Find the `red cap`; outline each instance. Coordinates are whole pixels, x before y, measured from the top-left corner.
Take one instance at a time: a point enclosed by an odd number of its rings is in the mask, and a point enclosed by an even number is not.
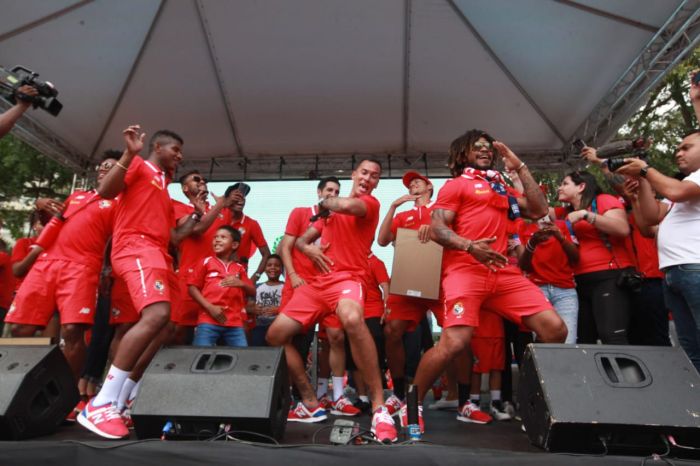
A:
[[[428,184],[432,185],[432,182],[426,177],[420,174],[419,172],[411,170],[407,172],[403,175],[402,179],[404,186],[408,188],[412,180],[417,178],[422,180],[426,182]]]

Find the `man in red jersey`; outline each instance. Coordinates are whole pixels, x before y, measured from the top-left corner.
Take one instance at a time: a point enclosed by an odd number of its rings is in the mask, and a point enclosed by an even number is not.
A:
[[[163,130],[156,132],[150,139],[148,160],[137,155],[142,151],[145,135],[136,124],[127,128],[124,132],[127,147],[122,156],[105,176],[97,189],[103,198],[113,198],[122,193],[116,215],[112,246],[112,264],[114,273],[125,281],[134,306],[141,313],[141,318],[123,337],[101,390],[86,406],[76,419],[85,427],[103,437],[116,439],[128,436],[128,430],[115,405],[123,386],[139,358],[150,359],[159,348],[154,343],[169,321],[172,290],[177,290],[178,285],[168,250],[172,235],[174,242],[190,233],[197,220],[194,215],[176,231],[173,209],[167,186],[177,166],[182,159],[182,138],[171,131]]]
[[[85,352],[84,332],[94,321],[98,282],[106,243],[112,232],[117,202],[100,197],[95,190],[74,192],[66,199],[62,215],[65,221],[56,240],[42,253],[26,276],[7,315],[6,322],[12,324],[12,336],[17,337],[32,337],[38,329],[46,326],[57,308],[60,316],[61,335],[65,343],[63,351],[77,381],[84,364]],[[107,156],[98,168],[97,182],[101,180],[116,162],[115,158]]]
[[[445,296],[445,311],[443,329],[440,343],[425,354],[420,362],[415,379],[420,401],[451,360],[469,346],[473,330],[479,323],[479,312],[482,307],[534,330],[543,342],[564,342],[567,328],[539,289],[522,275],[517,267],[507,264],[507,230],[510,213],[514,213],[516,201],[522,215],[529,218],[541,218],[549,212],[546,199],[524,163],[506,146],[480,130],[470,130],[452,142],[449,152],[449,167],[454,178],[447,181],[439,193],[432,212],[431,237],[445,248],[443,254],[442,286]],[[507,170],[516,170],[524,186],[524,194],[520,197],[506,188],[499,173],[492,169],[494,161],[494,148],[499,152]],[[469,418],[471,404],[465,404],[458,413],[458,418]]]
[[[194,227],[191,235],[181,240],[178,246],[178,276],[181,299],[174,303],[171,312],[171,319],[176,325],[173,343],[178,344],[185,344],[192,339],[191,331],[196,325],[200,307],[191,297],[187,291],[189,275],[193,273],[195,265],[201,260],[211,255],[211,244],[218,228],[226,223],[223,210],[231,206],[232,198],[222,197],[216,199],[215,205],[211,206],[205,201],[209,193],[207,186],[207,181],[196,169],[186,173],[179,178],[183,194],[187,197],[190,203],[186,204],[176,200],[172,200],[176,220],[178,224],[183,224],[196,212],[198,203],[204,202],[204,213],[199,221]]]
[[[430,309],[440,322],[443,311],[443,304],[438,300],[430,300],[390,294],[388,298],[384,330],[387,360],[392,380],[394,394],[387,398],[386,405],[391,414],[396,414],[400,409],[405,398],[405,373],[406,360],[403,337],[406,332],[415,330],[418,324]],[[416,171],[409,171],[404,174],[402,180],[409,193],[396,199],[391,205],[380,227],[377,239],[379,246],[387,246],[395,241],[398,228],[417,230],[421,241],[426,242],[430,240],[430,229],[433,186],[430,180]],[[412,209],[395,214],[397,208],[410,200],[415,203]]]
[[[244,214],[243,210],[246,203],[246,198],[251,189],[249,185],[245,183],[236,183],[227,188],[224,195],[230,203],[230,225],[241,233],[241,242],[237,253],[238,261],[247,267],[248,262],[250,258],[254,253],[256,248],[261,251],[261,261],[258,267],[251,277],[254,283],[258,281],[264,270],[267,259],[271,253],[258,222]]]
[[[287,277],[282,293],[280,307],[281,311],[291,299],[296,289],[310,281],[314,277],[320,273],[307,256],[295,247],[296,240],[303,235],[313,223],[310,219],[319,214],[319,206],[315,205],[310,207],[298,207],[292,210],[289,216],[284,235],[279,245],[280,256],[282,257]],[[330,345],[330,351],[329,360],[333,377],[334,395],[329,407],[336,409],[336,402],[340,399],[340,406],[346,415],[356,415],[360,412],[341,396],[337,396],[339,387],[341,395],[345,368],[344,333],[338,324],[337,328],[324,328]],[[317,186],[317,195],[319,200],[339,196],[340,182],[336,177],[327,177],[320,180]],[[311,339],[313,332],[313,328],[309,328],[307,334],[296,336],[294,340],[295,347],[300,354],[307,354]],[[288,421],[295,422],[309,422],[309,418],[305,416],[298,416],[297,410],[291,410],[288,417]],[[314,399],[307,402],[315,406],[318,401],[314,393]],[[314,421],[322,420],[320,416],[310,419]]]
[[[329,211],[333,213],[322,228],[319,221],[310,228],[295,243],[323,273],[298,289],[269,329],[267,337],[269,343],[276,346],[285,345],[290,372],[301,393],[303,400],[309,402],[316,396],[306,378],[303,362],[291,343],[292,337],[319,320],[336,317],[340,320],[349,340],[358,369],[362,371],[371,394],[373,408],[372,431],[381,442],[394,442],[397,437],[393,419],[384,406],[384,399],[376,352],[371,335],[363,319],[364,287],[370,273],[367,258],[370,253],[379,214],[379,203],[371,194],[378,184],[382,165],[377,161],[365,159],[352,172],[353,185],[349,197],[324,198],[318,204],[322,212]],[[318,408],[301,403],[297,406],[311,417]],[[317,225],[322,229],[321,247],[313,244],[320,235]]]

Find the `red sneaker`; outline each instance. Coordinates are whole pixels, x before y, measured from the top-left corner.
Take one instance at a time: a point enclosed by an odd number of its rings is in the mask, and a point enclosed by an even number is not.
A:
[[[67,416],[65,420],[67,422],[72,422],[70,423],[76,422],[76,419],[79,413],[84,409],[86,404],[88,402],[82,399],[81,399],[76,406]]]
[[[408,426],[407,411],[407,405],[403,404],[400,410],[399,419],[400,417],[400,423],[401,427],[405,428]],[[425,433],[425,428],[423,416],[423,406],[418,404],[418,415],[419,425],[421,433]]]
[[[83,426],[89,430],[105,438],[112,439],[119,439],[129,436],[129,431],[115,405],[110,403],[97,407],[93,406],[93,401],[89,401],[85,407],[77,417],[77,421]]]
[[[377,440],[383,443],[392,443],[397,441],[398,437],[393,418],[389,413],[385,405],[375,411],[372,418],[372,422],[371,431]]]
[[[295,408],[291,409],[288,414],[288,422],[294,422],[313,423],[325,420],[327,417],[326,411],[320,406],[319,406],[311,412],[302,402],[298,402]]]
[[[393,416],[398,414],[400,410],[402,405],[401,401],[396,395],[392,394],[391,396],[386,399],[384,405],[387,409],[389,414]]]
[[[470,401],[468,401],[462,406],[458,410],[457,420],[464,422],[474,423],[481,424],[487,424],[493,421],[493,418],[488,414],[480,410],[478,406]]]
[[[332,403],[331,408],[331,414],[337,415],[348,416],[356,416],[360,414],[361,410],[356,407],[344,396],[341,396],[336,402]]]

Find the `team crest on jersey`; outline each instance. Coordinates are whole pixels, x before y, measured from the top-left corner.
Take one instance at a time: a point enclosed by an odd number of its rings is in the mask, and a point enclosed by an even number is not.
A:
[[[244,235],[246,231],[244,227],[243,228],[242,226],[238,228],[239,233],[240,231],[241,236],[243,236]]]
[[[154,282],[154,286],[155,290],[161,293],[164,291],[165,287],[162,281],[161,280],[157,280]]]
[[[121,313],[120,309],[116,308],[112,308],[111,311],[112,316],[115,318],[119,317]]]
[[[460,302],[456,302],[452,307],[452,311],[454,315],[458,318],[462,318],[462,317],[464,313],[464,307],[462,303]]]
[[[110,208],[112,205],[112,201],[110,200],[101,200],[98,202],[98,206],[101,210],[102,209]]]
[[[156,187],[160,190],[162,191],[164,189],[160,182],[158,178],[155,178],[151,180],[151,184]]]

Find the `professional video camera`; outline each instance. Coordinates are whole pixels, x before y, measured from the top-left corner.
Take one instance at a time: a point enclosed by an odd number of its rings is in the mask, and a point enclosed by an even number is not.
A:
[[[56,117],[60,112],[63,106],[56,98],[58,92],[51,82],[38,80],[39,74],[32,71],[22,66],[16,66],[10,70],[8,70],[0,66],[0,93],[6,96],[11,102],[15,103],[18,98],[32,104],[34,108],[39,107]],[[37,96],[18,95],[17,90],[24,85],[28,85],[34,87],[38,92]]]
[[[635,139],[623,140],[612,142],[599,147],[596,151],[598,159],[606,159],[605,163],[610,171],[614,171],[625,164],[624,158],[634,158],[647,159],[647,151],[652,141],[648,138],[640,137]],[[571,143],[575,150],[580,153],[586,145],[580,138]]]

